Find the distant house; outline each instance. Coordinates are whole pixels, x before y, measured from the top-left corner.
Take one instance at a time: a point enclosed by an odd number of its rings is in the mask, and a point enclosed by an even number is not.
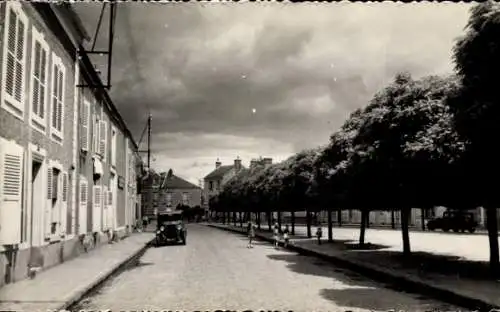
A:
[[[204,197],[208,203],[209,199],[214,196],[218,194],[222,189],[225,184],[239,172],[244,168],[241,163],[241,159],[237,157],[232,165],[223,165],[218,158],[216,162],[214,170],[204,177]]]
[[[178,176],[174,175],[171,168],[166,174],[161,173],[161,183],[158,188],[156,206],[159,212],[160,211],[167,208],[175,209],[178,205],[188,206],[190,207],[201,206],[202,190],[200,187]]]

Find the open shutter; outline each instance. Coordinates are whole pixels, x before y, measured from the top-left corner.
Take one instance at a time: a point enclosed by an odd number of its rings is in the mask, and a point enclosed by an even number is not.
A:
[[[106,161],[106,149],[107,129],[107,122],[101,119],[100,124],[99,132],[100,136],[99,147],[99,152],[102,156],[103,157],[103,161]]]
[[[78,233],[83,234],[87,232],[87,223],[88,191],[88,185],[87,181],[83,178],[81,178],[80,183],[80,199],[79,204],[80,202],[79,219],[79,229]]]
[[[53,190],[52,191],[53,184],[53,169],[50,165],[47,170],[47,198],[51,200],[53,199],[53,194],[52,196]]]
[[[93,232],[97,232],[101,231],[102,211],[102,188],[99,186],[94,186],[93,193],[94,193],[93,210],[92,220],[93,226]]]
[[[68,196],[68,175],[65,171],[63,174],[62,187],[62,200],[63,202],[67,202]]]
[[[24,152],[22,147],[12,142],[0,140],[0,181],[2,181],[0,192],[0,245],[13,244],[17,244],[21,242],[22,208],[23,182],[23,160]]]
[[[84,100],[82,105],[81,120],[81,142],[80,146],[83,151],[88,151],[89,147],[89,140],[88,135],[89,131],[89,107],[90,107],[89,103],[85,100]]]
[[[62,64],[59,65],[58,87],[58,92],[57,96],[58,100],[58,130],[62,132],[63,132],[64,112],[63,113],[64,107],[64,85],[65,73],[63,69]]]

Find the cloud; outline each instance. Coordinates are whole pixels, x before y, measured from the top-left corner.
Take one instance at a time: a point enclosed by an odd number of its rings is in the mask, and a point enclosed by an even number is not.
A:
[[[266,4],[240,3],[209,4],[191,3],[163,4],[126,3],[118,5],[113,62],[113,71],[111,96],[134,134],[139,138],[149,111],[153,114],[153,149],[157,160],[155,166],[180,172],[193,179],[204,176],[218,157],[231,161],[238,155],[246,160],[253,155],[267,155],[286,158],[290,153],[324,143],[354,109],[366,105],[375,92],[389,82],[398,71],[406,70],[417,76],[452,72],[451,51],[455,37],[460,36],[467,21],[469,4],[402,4],[391,3],[363,4],[349,3],[296,5],[273,3]],[[79,3],[74,5],[93,34],[101,6],[92,3]],[[103,48],[107,39],[104,32],[97,45]]]

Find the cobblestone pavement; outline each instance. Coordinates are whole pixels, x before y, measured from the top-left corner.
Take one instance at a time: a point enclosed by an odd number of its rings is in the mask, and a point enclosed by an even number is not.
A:
[[[231,309],[235,310],[252,309],[307,311],[385,311],[392,309],[411,311],[421,311],[438,310],[456,311],[460,308],[416,295],[393,290],[375,282],[367,280],[355,273],[340,269],[320,260],[273,248],[270,244],[258,241],[253,249],[248,249],[246,239],[238,235],[201,225],[192,224],[188,226],[188,241],[186,246],[165,246],[148,250],[137,267],[131,268],[110,281],[95,295],[84,300],[78,307],[84,309],[139,310],[204,310]]]

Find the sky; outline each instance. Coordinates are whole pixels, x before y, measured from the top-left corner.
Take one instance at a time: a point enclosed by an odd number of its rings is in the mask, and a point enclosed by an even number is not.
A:
[[[451,53],[455,40],[462,35],[469,15],[470,4],[444,3],[401,4],[397,3],[302,3],[298,4],[270,3],[194,3],[119,3],[117,9],[110,95],[135,138],[138,142],[150,112],[152,116],[152,168],[158,171],[167,171],[172,167],[174,174],[196,183],[214,169],[218,157],[225,166],[231,164],[238,156],[245,167],[253,157],[272,157],[274,162],[282,161],[296,152],[328,143],[329,136],[339,128],[351,112],[368,104],[373,95],[390,81],[398,71],[407,71],[416,77],[453,73]],[[76,3],[75,7],[92,38],[96,29],[102,3]],[[106,10],[95,47],[100,49],[106,48],[108,15]],[[93,60],[105,75],[104,57],[92,56]],[[145,139],[139,148],[146,149]]]

